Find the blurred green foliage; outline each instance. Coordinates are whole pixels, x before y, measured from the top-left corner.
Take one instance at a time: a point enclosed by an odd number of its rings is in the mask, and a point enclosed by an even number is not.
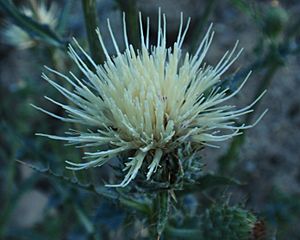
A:
[[[64,160],[80,161],[82,151],[63,146],[60,142],[50,141],[35,136],[36,131],[42,132],[61,133],[67,130],[56,121],[32,108],[31,103],[40,102],[40,95],[58,95],[55,91],[49,88],[38,76],[42,70],[40,66],[44,64],[58,68],[72,68],[70,63],[62,54],[70,35],[68,21],[70,15],[71,1],[60,1],[60,7],[64,10],[57,31],[52,31],[49,27],[40,24],[21,14],[16,6],[6,0],[0,2],[0,7],[2,14],[26,31],[40,43],[33,49],[27,50],[38,59],[39,65],[35,64],[29,72],[35,71],[35,74],[29,74],[20,79],[9,79],[8,82],[1,78],[0,85],[0,147],[0,203],[0,239],[7,239],[128,239],[146,239],[153,230],[151,225],[158,223],[155,227],[163,239],[195,239],[201,235],[201,218],[209,218],[205,209],[213,204],[214,199],[223,195],[224,185],[242,187],[239,181],[226,177],[233,172],[236,165],[240,148],[244,141],[245,135],[237,138],[233,141],[228,151],[219,161],[220,175],[202,174],[202,166],[198,166],[199,176],[193,176],[195,182],[185,182],[183,190],[178,185],[173,192],[161,191],[171,186],[161,186],[159,201],[153,201],[155,193],[140,195],[133,190],[108,189],[103,187],[104,180],[98,176],[104,172],[98,169],[87,174],[83,173],[78,174],[64,170]],[[284,64],[290,55],[299,53],[299,16],[292,16],[276,1],[271,2],[232,0],[228,2],[228,7],[245,14],[259,31],[253,55],[256,59],[238,73],[227,77],[221,87],[228,87],[234,90],[244,78],[250,69],[263,73],[254,99],[271,84],[274,75]],[[278,239],[300,239],[299,231],[291,228],[291,224],[299,224],[299,196],[288,196],[275,190],[269,197],[270,201],[263,214],[271,226],[278,229]],[[37,190],[47,197],[47,202],[43,209],[42,218],[28,228],[15,226],[12,220],[15,211],[23,196],[30,193]],[[130,1],[130,5],[118,0],[113,7],[120,8],[127,13],[130,25],[134,26],[128,37],[138,46],[136,29],[137,15],[135,1]],[[204,1],[206,10],[199,18],[201,23],[194,38],[189,41],[192,50],[209,19],[218,6],[218,1]],[[88,13],[88,4],[96,2],[82,0],[86,15],[79,29],[84,29],[84,25],[89,26],[90,21],[94,27],[97,22],[97,9],[95,4],[92,18]],[[91,40],[91,28],[86,28],[90,50],[97,53],[96,58],[102,61],[102,54]],[[2,56],[8,55],[14,50],[6,46],[1,52]],[[60,109],[53,109],[44,102],[42,104],[58,114]],[[243,214],[254,218],[251,212],[240,210]],[[246,124],[251,122],[253,115],[248,116]],[[149,190],[152,186],[139,186]],[[70,129],[79,127],[70,125]],[[154,215],[151,209],[157,209]],[[77,9],[82,8],[77,2]],[[20,164],[17,160],[22,162],[28,165]]]

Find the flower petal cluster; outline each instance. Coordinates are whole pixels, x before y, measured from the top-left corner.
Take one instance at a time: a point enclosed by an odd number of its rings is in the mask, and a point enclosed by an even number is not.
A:
[[[39,1],[33,0],[31,2],[32,8],[24,7],[19,10],[26,16],[31,18],[40,23],[48,26],[52,29],[55,29],[58,23],[58,16],[59,12],[57,4],[55,2],[51,2],[49,6],[47,6],[46,1]],[[24,49],[32,47],[35,45],[35,42],[29,34],[21,28],[9,22],[5,24],[5,28],[2,30],[3,40],[6,44],[12,45],[20,49]]]
[[[71,131],[62,136],[38,134],[52,139],[68,141],[69,143],[91,149],[86,155],[82,163],[67,161],[68,169],[78,170],[101,166],[113,158],[125,154],[131,154],[129,158],[124,159],[126,175],[121,183],[113,186],[125,186],[136,177],[143,164],[148,164],[148,170],[145,174],[148,179],[153,175],[166,155],[188,144],[198,149],[205,145],[212,146],[217,142],[226,140],[240,134],[241,130],[254,126],[236,125],[236,120],[241,116],[251,112],[251,108],[261,97],[246,107],[237,110],[235,106],[225,104],[225,102],[235,96],[241,89],[247,80],[248,76],[237,90],[229,94],[229,89],[221,89],[219,85],[222,76],[238,57],[242,51],[237,51],[237,43],[231,51],[226,52],[215,66],[210,66],[204,63],[204,59],[213,39],[213,33],[210,27],[199,46],[195,54],[191,56],[187,53],[183,53],[182,46],[190,21],[184,26],[182,14],[176,42],[171,47],[167,47],[166,38],[166,16],[159,13],[157,41],[155,45],[150,45],[149,36],[149,19],[147,19],[147,28],[143,29],[141,13],[139,17],[140,21],[141,49],[136,50],[129,44],[126,31],[125,16],[123,18],[125,50],[121,51],[118,47],[108,19],[108,27],[116,53],[115,57],[109,55],[99,30],[97,30],[100,43],[107,59],[103,65],[97,65],[78,43],[74,38],[76,50],[70,44],[69,54],[85,77],[81,79],[71,72],[68,76],[49,68],[48,70],[64,79],[72,86],[72,90],[52,80],[43,73],[43,77],[67,99],[72,105],[58,102],[50,97],[45,98],[65,110],[67,116],[59,116],[38,107],[38,109],[62,121],[80,124],[85,127],[87,131]]]

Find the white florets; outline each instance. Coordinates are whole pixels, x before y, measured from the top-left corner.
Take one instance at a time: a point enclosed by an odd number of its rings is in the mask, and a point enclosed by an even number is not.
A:
[[[50,6],[47,6],[45,1],[31,1],[31,8],[26,7],[20,8],[20,12],[26,16],[31,18],[37,22],[41,24],[47,25],[49,27],[53,30],[55,29],[58,23],[58,19],[59,11],[58,7],[55,2],[51,2]],[[25,31],[20,27],[9,22],[5,24],[3,31],[2,29],[3,42],[7,44],[12,45],[20,49],[24,49],[32,47],[36,44],[35,43],[34,39]]]
[[[87,64],[70,45],[69,54],[84,75],[86,79],[79,79],[70,71],[70,77],[48,68],[48,70],[63,78],[73,86],[72,90],[67,89],[43,75],[46,80],[70,101],[73,105],[66,105],[46,97],[50,101],[64,109],[68,116],[64,117],[56,115],[41,108],[35,107],[50,115],[63,121],[81,124],[87,128],[85,132],[68,131],[66,136],[42,135],[57,140],[64,140],[70,143],[93,149],[97,148],[102,150],[87,152],[83,163],[75,163],[67,161],[68,169],[77,170],[100,166],[104,164],[112,158],[125,153],[134,152],[133,156],[125,161],[127,173],[121,183],[113,186],[125,186],[136,176],[146,157],[152,158],[146,174],[148,179],[153,175],[165,155],[184,145],[189,144],[200,147],[204,145],[214,146],[215,142],[223,141],[240,134],[240,130],[254,126],[236,126],[236,121],[239,117],[252,111],[251,107],[260,99],[262,95],[254,102],[241,109],[223,103],[236,95],[245,83],[249,75],[235,92],[228,94],[228,89],[221,89],[217,87],[223,74],[239,56],[241,51],[236,52],[237,43],[230,52],[226,52],[215,67],[205,65],[203,61],[211,43],[214,34],[210,27],[198,48],[194,56],[183,54],[181,48],[189,25],[190,19],[183,30],[183,18],[182,14],[177,40],[171,48],[166,47],[166,18],[159,13],[157,46],[150,46],[149,39],[149,19],[147,19],[146,38],[143,34],[142,20],[140,15],[141,49],[137,51],[128,43],[125,25],[125,18],[123,19],[124,29],[125,51],[120,52],[108,20],[108,26],[116,52],[116,56],[112,57],[108,54],[99,30],[97,31],[101,45],[106,56],[106,62],[101,66],[96,64],[74,39],[76,45],[87,60]]]

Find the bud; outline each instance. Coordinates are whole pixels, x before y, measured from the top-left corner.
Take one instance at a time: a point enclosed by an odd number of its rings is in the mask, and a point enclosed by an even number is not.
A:
[[[275,38],[283,31],[284,27],[288,20],[288,15],[285,9],[281,7],[278,5],[274,5],[270,7],[267,10],[263,20],[263,30],[265,34],[271,38]]]
[[[201,230],[203,239],[216,240],[221,240],[219,239],[228,240],[246,240],[253,239],[253,231],[257,222],[257,217],[250,212],[246,210],[236,206],[220,205],[215,205],[208,209],[202,217],[202,221]]]

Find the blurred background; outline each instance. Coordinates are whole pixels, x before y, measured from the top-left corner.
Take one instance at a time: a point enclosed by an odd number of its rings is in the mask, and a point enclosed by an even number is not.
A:
[[[237,61],[225,75],[224,83],[233,87],[242,81],[245,74],[252,70],[252,74],[246,85],[232,103],[240,107],[248,104],[266,88],[267,93],[255,108],[255,113],[244,119],[248,123],[254,123],[261,112],[268,108],[268,113],[257,126],[245,132],[243,136],[222,145],[220,149],[206,149],[203,153],[203,161],[207,166],[205,171],[215,171],[227,175],[233,175],[246,185],[232,189],[234,199],[243,200],[249,209],[256,213],[276,232],[277,239],[300,239],[300,93],[300,2],[296,0],[275,1],[267,0],[177,0],[96,0],[96,6],[99,25],[110,53],[114,54],[113,48],[106,25],[106,19],[109,18],[119,45],[124,48],[122,29],[122,12],[126,12],[127,26],[130,41],[138,48],[137,12],[141,10],[143,17],[150,16],[151,40],[156,38],[158,6],[167,15],[168,46],[175,42],[180,21],[180,12],[184,12],[184,18],[191,17],[191,23],[184,46],[185,51],[193,52],[211,23],[215,32],[215,37],[205,62],[215,65],[227,49],[231,49],[237,40],[244,51]],[[17,30],[12,30],[14,21],[11,14],[3,5],[0,9],[0,189],[0,239],[130,239],[124,233],[124,229],[130,229],[128,217],[125,211],[93,193],[75,188],[61,180],[33,170],[23,162],[36,166],[42,171],[49,168],[53,174],[60,176],[64,171],[64,160],[81,159],[82,154],[81,150],[66,146],[61,143],[35,136],[37,132],[53,134],[62,134],[69,129],[66,125],[36,110],[30,104],[42,106],[58,114],[62,114],[61,110],[45,101],[45,95],[58,99],[62,97],[41,78],[41,73],[45,71],[44,64],[65,73],[73,69],[74,65],[68,58],[64,47],[57,48],[56,43],[38,35],[28,35]],[[87,35],[81,1],[58,1],[45,1],[46,10],[53,8],[51,21],[43,22],[66,43],[74,36],[88,50]],[[93,180],[96,184],[103,185],[103,179],[110,179],[110,166],[97,171],[97,178]],[[20,10],[26,12],[23,8],[34,9],[41,1],[19,1],[14,1]],[[143,231],[130,233],[131,239],[143,239]],[[139,229],[143,229],[143,221],[134,220],[130,221]],[[71,177],[73,173],[64,173]],[[81,176],[84,182],[87,176]]]

